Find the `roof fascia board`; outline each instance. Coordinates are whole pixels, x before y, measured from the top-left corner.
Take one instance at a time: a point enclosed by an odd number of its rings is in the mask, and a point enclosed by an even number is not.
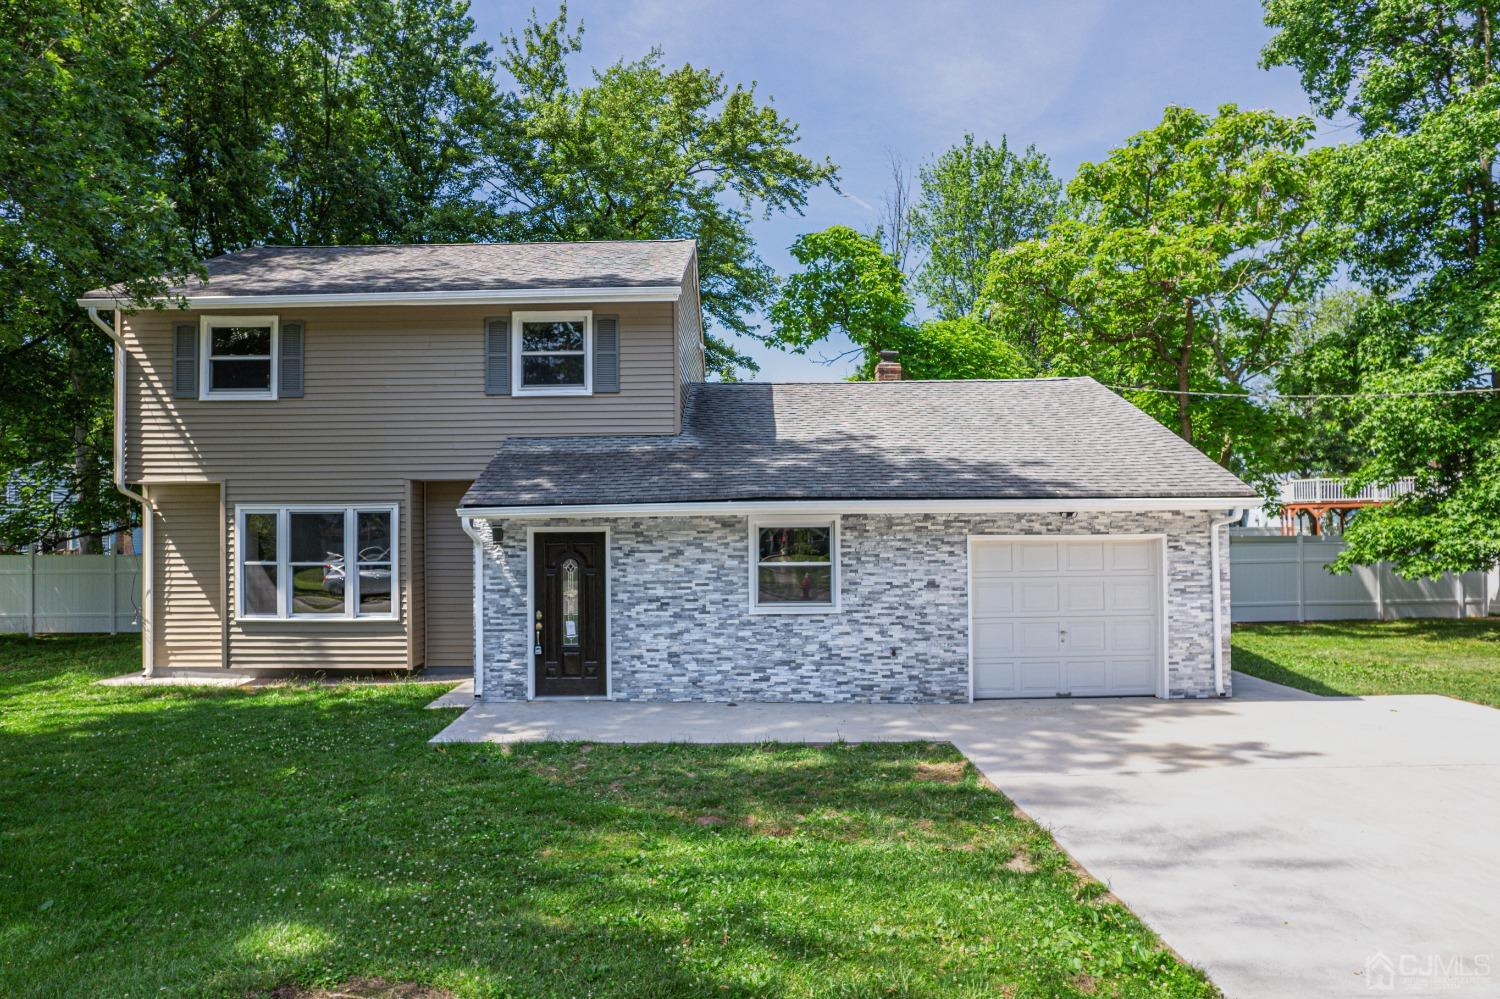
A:
[[[1257,504],[1258,497],[1207,497],[1031,499],[919,500],[814,500],[566,505],[498,507],[459,507],[458,516],[484,519],[563,518],[614,516],[682,516],[724,514],[744,515],[783,513],[831,515],[845,513],[888,514],[951,513],[1091,512],[1120,512],[1242,509]]]
[[[681,284],[660,286],[572,287],[541,289],[503,289],[460,291],[239,295],[180,295],[188,308],[320,307],[372,305],[404,306],[453,305],[547,304],[565,302],[640,302],[677,301],[682,292]],[[126,298],[81,298],[75,303],[84,308],[130,308],[137,304]]]

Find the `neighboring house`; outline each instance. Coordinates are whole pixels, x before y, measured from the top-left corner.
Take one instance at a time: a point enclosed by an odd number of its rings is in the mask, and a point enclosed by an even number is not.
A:
[[[208,280],[175,288],[190,311],[116,311],[119,482],[148,501],[144,667],[333,670],[470,665],[480,697],[607,696],[621,699],[943,701],[990,697],[1120,694],[1197,697],[1228,691],[1228,563],[1224,522],[1256,493],[1149,417],[1090,379],[905,383],[889,357],[872,384],[706,384],[694,242],[665,242],[252,249],[208,261]],[[79,300],[94,315],[121,305],[107,288]]]

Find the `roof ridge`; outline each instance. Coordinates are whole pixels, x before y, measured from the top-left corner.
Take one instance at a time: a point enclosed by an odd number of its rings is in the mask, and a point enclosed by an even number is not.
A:
[[[261,243],[226,252],[218,256],[226,256],[256,249],[389,249],[393,248],[404,249],[424,247],[449,247],[470,246],[499,247],[585,245],[597,245],[606,244],[629,245],[675,243],[696,243],[696,238],[682,237],[678,238],[576,240],[486,241],[407,243],[328,244],[295,244]]]
[[[698,382],[694,385],[733,387],[768,387],[798,385],[863,386],[885,386],[909,384],[1003,384],[1062,382],[1092,382],[1099,384],[1092,376],[1079,375],[1075,376],[1054,376],[1019,378],[960,379],[902,379],[892,382],[881,382],[870,380],[840,380],[818,381],[813,380],[775,381]]]

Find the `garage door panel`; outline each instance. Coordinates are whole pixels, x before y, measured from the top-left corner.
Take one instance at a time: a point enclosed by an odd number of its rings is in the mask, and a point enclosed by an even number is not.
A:
[[[1103,569],[1105,564],[1105,545],[1101,543],[1090,543],[1080,542],[1063,545],[1063,566],[1070,572],[1097,572]]]
[[[1043,581],[1035,580],[1026,580],[1018,584],[1019,598],[1017,611],[1024,614],[1057,613],[1061,608],[1061,582],[1054,580]]]
[[[1094,692],[1103,693],[1107,688],[1107,662],[1102,659],[1088,659],[1086,660],[1069,660],[1065,663],[1064,688],[1066,692],[1076,694]]]
[[[1064,596],[1062,610],[1068,613],[1086,613],[1104,611],[1107,604],[1105,581],[1096,579],[1086,580],[1066,580],[1063,589]]]
[[[1010,621],[976,620],[973,629],[975,656],[977,662],[1009,657],[1015,654],[1015,624]]]
[[[1118,655],[1148,655],[1155,650],[1156,642],[1156,621],[1147,617],[1137,619],[1118,619],[1109,622],[1108,631],[1107,652]]]
[[[1017,651],[1024,655],[1033,655],[1059,652],[1061,647],[1061,639],[1060,630],[1055,620],[1034,621],[1030,620],[1021,620],[1016,623],[1018,643]]]
[[[1074,654],[1093,653],[1103,653],[1109,650],[1107,621],[1103,619],[1070,619],[1065,622],[1066,644],[1069,652]]]
[[[1143,612],[1151,610],[1155,602],[1154,598],[1157,591],[1156,580],[1146,580],[1126,579],[1124,580],[1110,580],[1106,587],[1108,595],[1108,610],[1114,612]]]
[[[1026,543],[1014,545],[1016,552],[1016,568],[1024,572],[1055,572],[1059,566],[1059,558],[1058,545],[1054,543]]]
[[[975,573],[998,572],[1009,572],[1013,570],[1013,546],[1009,544],[986,543],[974,545],[971,550]]]
[[[1125,542],[1113,542],[1108,545],[1110,570],[1118,571],[1150,571],[1154,566],[1154,558],[1156,543],[1151,541],[1129,541]]]
[[[1053,658],[1052,660],[1023,660],[1018,663],[1019,685],[1018,689],[1020,693],[1054,693],[1059,690],[1062,679],[1062,662]]]
[[[1018,684],[1018,666],[1014,660],[976,664],[975,673],[975,694],[976,698],[1018,696],[1020,692]]]
[[[1130,659],[1115,658],[1108,662],[1108,684],[1111,693],[1121,693],[1151,694],[1155,692],[1155,672],[1151,658]]]
[[[985,577],[979,577],[974,581],[973,608],[976,617],[995,615],[1009,615],[1015,612],[1015,584],[1008,580]]]

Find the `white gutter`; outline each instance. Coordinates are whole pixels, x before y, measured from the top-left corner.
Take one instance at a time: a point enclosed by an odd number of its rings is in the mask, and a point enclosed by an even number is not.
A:
[[[153,564],[154,540],[154,518],[150,502],[145,495],[129,488],[124,479],[124,454],[126,435],[126,364],[128,349],[118,329],[119,313],[115,308],[114,323],[107,323],[99,317],[100,305],[81,303],[85,305],[89,319],[113,341],[114,369],[114,399],[113,408],[114,426],[112,472],[113,484],[118,492],[141,505],[143,534],[141,619],[143,672],[148,677],[154,674],[154,648],[151,610],[154,593]]]
[[[474,695],[476,699],[482,695],[483,689],[483,548],[484,541],[476,527],[474,518],[460,516],[460,524],[463,530],[474,542],[472,567],[473,613],[473,631],[472,635],[474,674]]]
[[[596,504],[464,508],[459,511],[461,517],[483,519],[563,518],[613,516],[686,516],[719,514],[744,515],[790,512],[805,514],[865,513],[870,514],[1182,511],[1243,507],[1249,497],[1115,498],[1100,497],[1069,499],[836,500],[727,501],[683,503]]]
[[[1221,602],[1222,588],[1220,574],[1221,555],[1219,541],[1219,529],[1242,518],[1242,510],[1236,509],[1224,518],[1219,520],[1210,519],[1211,572],[1211,590],[1213,633],[1213,653],[1215,692],[1218,697],[1225,697],[1225,683],[1223,663],[1223,627]]]
[[[565,302],[676,302],[682,293],[679,285],[660,286],[575,287],[408,292],[353,292],[302,294],[191,294],[171,297],[174,302],[185,302],[187,308],[320,307],[374,305],[405,306],[460,305],[547,304]],[[77,299],[77,305],[91,310],[125,308],[143,304],[127,298]]]

